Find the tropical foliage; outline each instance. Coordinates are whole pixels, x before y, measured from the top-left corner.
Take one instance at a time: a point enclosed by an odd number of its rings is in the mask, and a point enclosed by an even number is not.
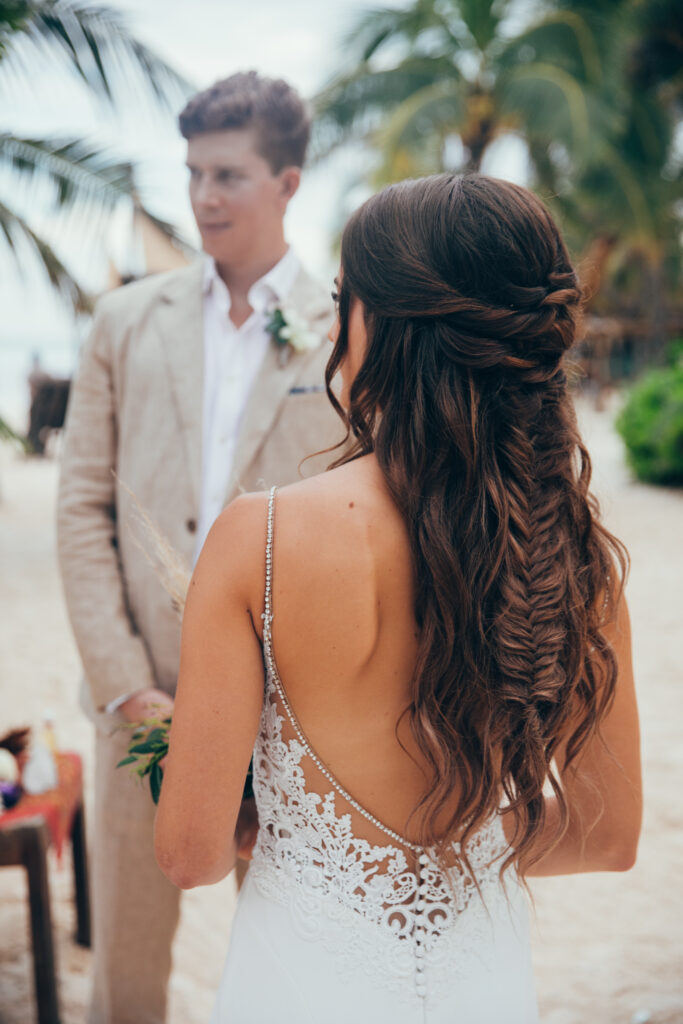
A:
[[[21,82],[30,93],[31,68],[49,61],[66,75],[75,75],[84,88],[104,103],[113,107],[120,103],[122,94],[133,86],[143,90],[168,113],[178,98],[191,90],[188,82],[129,32],[121,13],[108,6],[72,0],[0,0],[0,90]],[[136,189],[134,167],[81,138],[26,138],[7,132],[0,134],[0,166],[18,172],[24,180],[39,179],[51,183],[57,207],[99,215],[110,212],[126,196],[175,241],[179,241],[172,226],[153,217],[142,205]],[[52,284],[79,310],[88,310],[91,301],[49,243],[8,198],[0,202],[0,231],[11,255],[21,261],[26,241],[41,262]]]
[[[316,98],[320,119],[315,143],[319,159],[349,139],[362,139],[378,154],[371,183],[375,186],[407,176],[446,170],[481,170],[496,143],[507,136],[522,140],[528,157],[530,184],[554,202],[574,250],[589,254],[590,289],[596,291],[607,268],[627,279],[631,267],[640,275],[644,263],[651,278],[673,280],[679,253],[680,221],[674,203],[680,168],[673,156],[674,131],[681,105],[681,34],[677,27],[676,0],[544,0],[532,7],[513,0],[414,0],[408,7],[374,9],[359,18],[344,43],[347,64]]]
[[[671,345],[671,363],[669,367],[650,371],[633,387],[617,421],[617,426],[626,446],[627,458],[635,474],[645,482],[683,486],[683,340]]]

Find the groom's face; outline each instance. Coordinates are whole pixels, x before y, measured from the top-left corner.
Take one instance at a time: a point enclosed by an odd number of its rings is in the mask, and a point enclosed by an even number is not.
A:
[[[237,267],[247,264],[257,250],[261,254],[271,238],[275,246],[281,244],[283,219],[289,200],[296,190],[300,179],[300,169],[290,166],[275,174],[267,160],[258,152],[255,136],[251,130],[241,129],[202,133],[188,140],[187,163],[190,173],[189,194],[204,250],[220,264]]]

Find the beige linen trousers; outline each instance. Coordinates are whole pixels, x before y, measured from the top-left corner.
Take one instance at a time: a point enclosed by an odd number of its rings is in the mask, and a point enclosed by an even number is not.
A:
[[[199,514],[202,450],[203,334],[202,263],[128,285],[101,298],[71,392],[65,434],[58,503],[58,551],[68,611],[84,669],[81,702],[96,726],[96,804],[93,815],[94,984],[88,1024],[161,1024],[165,1019],[172,941],[179,915],[179,893],[158,870],[153,851],[154,808],[148,790],[117,765],[129,740],[119,715],[103,712],[110,700],[136,690],[155,686],[174,694],[179,660],[180,619],[145,552],[136,504],[146,511],[176,551],[190,564]],[[225,503],[242,490],[252,491],[295,482],[301,458],[339,440],[344,432],[323,391],[324,367],[331,348],[325,337],[334,316],[328,296],[302,269],[286,303],[322,338],[319,348],[292,355],[283,367],[274,345],[270,347],[248,398]],[[329,455],[311,460],[301,468],[305,476],[323,469],[331,459]]]

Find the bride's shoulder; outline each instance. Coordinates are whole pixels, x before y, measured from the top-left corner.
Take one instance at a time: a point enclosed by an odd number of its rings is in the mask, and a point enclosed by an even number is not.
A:
[[[376,514],[386,506],[388,494],[382,475],[373,456],[365,456],[341,466],[277,490],[275,518],[288,523],[297,523],[302,532],[315,532],[341,526],[346,521],[357,523]],[[354,511],[354,516],[349,518],[348,511]]]

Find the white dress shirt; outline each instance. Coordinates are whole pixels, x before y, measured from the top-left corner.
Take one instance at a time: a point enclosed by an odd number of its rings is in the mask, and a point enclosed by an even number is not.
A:
[[[195,556],[196,560],[213,523],[222,510],[242,420],[252,386],[272,338],[265,328],[272,308],[286,300],[301,266],[291,247],[278,263],[248,289],[248,302],[253,311],[247,320],[238,329],[230,318],[231,298],[228,288],[220,277],[213,259],[207,258],[204,277],[204,375],[201,494]]]

